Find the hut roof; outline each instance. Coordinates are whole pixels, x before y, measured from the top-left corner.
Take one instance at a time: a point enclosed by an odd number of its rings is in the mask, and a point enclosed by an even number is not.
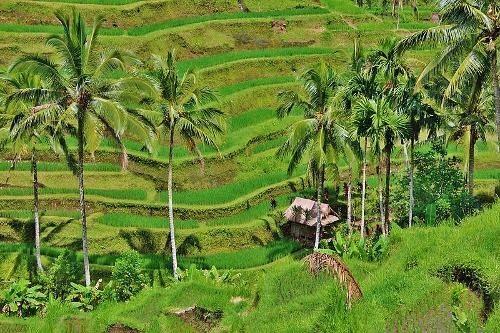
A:
[[[285,218],[289,221],[307,225],[309,226],[313,226],[316,224],[317,212],[317,203],[313,200],[297,197],[296,197],[291,205],[287,209],[284,214]],[[324,203],[320,204],[321,216],[321,225],[328,225],[339,220],[338,216],[331,208],[328,204]],[[299,214],[297,214],[294,207],[300,207],[301,211],[300,216],[295,216]],[[305,211],[310,211],[309,219],[306,220]]]

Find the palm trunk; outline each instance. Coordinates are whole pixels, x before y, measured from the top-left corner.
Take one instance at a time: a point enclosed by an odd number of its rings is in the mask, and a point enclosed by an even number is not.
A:
[[[397,0],[398,4],[397,20],[397,30],[399,30],[400,22],[400,14],[402,5],[400,0]]]
[[[406,169],[410,168],[409,167],[409,161],[408,150],[407,143],[404,139],[402,142],[403,150],[404,164]]]
[[[385,201],[384,214],[385,212],[384,225],[386,236],[389,232],[389,216],[390,210],[389,212],[390,194],[390,180],[391,162],[391,158],[390,154],[392,149],[387,149],[386,164],[386,180],[385,197]]]
[[[469,153],[468,177],[468,188],[470,195],[473,195],[474,187],[474,166],[475,142],[476,130],[475,125],[471,125],[470,132]]]
[[[84,129],[84,119],[83,110],[80,108],[78,111],[78,167],[79,193],[79,199],[81,216],[82,230],[82,241],[83,259],[84,267],[85,283],[87,287],[90,287],[91,280],[90,275],[88,248],[87,231],[86,212],[84,192],[84,137],[83,133]]]
[[[174,222],[173,207],[173,196],[172,192],[173,180],[173,169],[172,171],[174,140],[174,129],[172,126],[170,129],[169,152],[168,175],[168,203],[169,223],[171,244],[172,260],[172,266],[174,278],[178,279],[177,270],[177,258],[175,238]]]
[[[319,246],[320,239],[321,223],[321,205],[323,192],[324,174],[324,168],[323,166],[319,172],[319,175],[317,193],[317,216],[316,229],[315,236],[314,251],[318,250]]]
[[[366,179],[367,157],[367,138],[365,136],[364,142],[363,163],[363,167],[362,188],[362,196],[361,211],[362,209],[361,216],[361,223],[360,228],[361,238],[364,238],[365,230],[365,212],[366,190]]]
[[[39,204],[38,187],[39,187],[37,171],[37,157],[35,148],[33,148],[32,155],[33,179],[34,206],[34,213],[35,235],[35,242],[36,258],[37,268],[39,272],[43,272],[43,268],[41,260],[40,245],[40,232],[39,209]]]
[[[414,198],[414,181],[413,177],[414,163],[414,140],[413,133],[411,138],[410,145],[410,155],[409,176],[409,227],[413,226],[412,225],[413,220]]]
[[[352,234],[352,169],[350,166],[349,169],[347,195],[347,222],[349,230],[349,234]]]
[[[497,57],[497,53],[496,48],[492,54],[492,71],[494,91],[495,101],[495,113],[496,117],[497,137],[498,150],[500,153],[500,90],[498,76]]]
[[[378,182],[379,205],[380,215],[380,221],[382,224],[382,231],[385,236],[386,232],[384,222],[384,217],[383,196],[382,184],[381,169],[381,165],[380,158],[378,158],[377,172]]]
[[[124,144],[120,140],[119,144],[121,153],[121,171],[123,172],[127,171],[129,163],[128,153],[126,148]]]

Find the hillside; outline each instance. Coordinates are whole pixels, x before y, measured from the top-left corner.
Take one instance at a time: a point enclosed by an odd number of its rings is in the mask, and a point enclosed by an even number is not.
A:
[[[90,26],[97,15],[105,16],[97,51],[124,50],[141,60],[129,69],[138,75],[150,72],[153,65],[152,53],[164,55],[174,48],[180,74],[194,69],[200,81],[217,91],[218,104],[226,117],[226,134],[217,141],[218,149],[200,144],[205,166],[180,138],[175,141],[173,172],[174,208],[179,267],[185,270],[195,263],[197,268],[239,272],[246,283],[226,285],[195,280],[171,285],[171,258],[167,206],[167,179],[168,147],[165,139],[155,144],[152,154],[130,136],[123,139],[128,156],[128,169],[122,170],[122,152],[111,137],[95,143],[96,153],[85,155],[85,174],[91,278],[109,280],[117,258],[131,249],[140,253],[150,287],[122,307],[106,303],[87,315],[50,303],[45,320],[35,317],[22,321],[0,317],[0,331],[80,332],[104,332],[117,322],[145,332],[209,331],[186,323],[171,312],[196,305],[224,315],[211,331],[268,332],[272,331],[377,332],[409,331],[427,328],[454,330],[448,302],[458,281],[469,287],[467,309],[470,320],[490,333],[499,330],[499,302],[500,208],[498,204],[459,225],[419,226],[410,230],[394,226],[388,257],[380,262],[345,259],[365,295],[350,311],[345,310],[343,293],[329,276],[310,277],[300,262],[309,251],[305,245],[283,236],[282,212],[295,196],[314,197],[315,191],[306,173],[306,165],[301,165],[291,174],[287,173],[288,161],[276,158],[277,149],[284,143],[288,127],[303,116],[296,109],[285,119],[277,119],[278,93],[286,89],[299,91],[298,74],[321,61],[332,66],[341,79],[347,79],[356,39],[366,53],[380,46],[382,41],[437,25],[431,21],[434,5],[418,1],[418,19],[409,5],[403,5],[399,23],[378,3],[371,8],[359,7],[351,0],[244,0],[249,12],[242,12],[236,0],[4,0],[0,2],[0,72],[6,70],[15,58],[32,53],[49,55],[53,48],[45,43],[48,36],[63,32],[53,12],[70,13],[73,9],[81,12]],[[34,253],[33,186],[30,150],[16,157],[8,143],[0,151],[0,287],[11,281],[35,276]],[[63,159],[52,151],[50,139],[45,138],[37,146],[39,157],[38,172],[41,221],[42,264],[48,268],[65,249],[75,255],[79,265],[83,262],[78,181]],[[493,137],[488,133],[486,142],[476,142],[475,194],[495,198],[495,187],[500,179],[500,162]],[[338,176],[327,176],[326,187],[331,191],[335,208],[344,213],[346,203],[338,189],[350,165],[343,159],[338,162]],[[437,50],[423,47],[407,52],[404,59],[414,73],[419,73]],[[403,148],[398,144],[393,151],[393,175],[403,171]],[[376,198],[376,167],[370,162],[367,179],[369,196]],[[462,157],[467,150],[461,142],[448,145],[448,155]],[[442,278],[464,274],[451,272],[456,268],[471,271],[473,281]],[[76,153],[78,140],[68,136],[69,150]],[[432,145],[425,141],[416,148],[423,152]],[[359,195],[355,199],[355,215],[360,209]],[[278,207],[271,209],[273,198]],[[241,302],[229,301],[240,296]]]

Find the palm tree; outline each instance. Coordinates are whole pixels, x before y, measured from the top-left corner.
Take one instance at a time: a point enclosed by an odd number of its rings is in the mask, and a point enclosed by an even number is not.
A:
[[[70,17],[57,11],[56,16],[63,28],[63,34],[51,36],[47,39],[47,45],[55,50],[55,58],[36,55],[27,55],[16,60],[10,67],[9,72],[25,72],[40,76],[46,87],[40,88],[25,89],[12,96],[11,102],[18,100],[39,100],[41,105],[31,110],[37,120],[46,117],[58,120],[55,131],[60,131],[66,123],[72,123],[78,142],[78,160],[77,171],[79,186],[79,195],[82,229],[82,242],[85,282],[88,287],[91,281],[89,264],[84,179],[84,155],[85,147],[91,153],[98,147],[100,139],[110,127],[120,134],[127,125],[127,109],[122,105],[123,100],[131,101],[143,95],[136,90],[146,91],[151,88],[142,79],[127,77],[112,80],[110,73],[125,70],[125,62],[129,57],[115,50],[102,55],[96,51],[98,36],[103,21],[102,17],[96,17],[91,33],[87,34],[86,25],[81,15],[74,11]],[[63,151],[68,152],[67,146],[63,144]]]
[[[473,82],[470,89],[460,98],[453,100],[452,111],[452,124],[450,139],[453,140],[465,139],[465,149],[464,149],[467,174],[467,185],[469,193],[473,196],[474,188],[475,143],[480,139],[486,142],[486,133],[493,130],[491,123],[493,104],[491,93],[482,86],[483,80],[480,78]]]
[[[391,155],[394,145],[395,139],[403,135],[406,129],[407,124],[407,120],[405,116],[399,115],[395,112],[387,99],[383,96],[377,100],[369,99],[362,97],[355,106],[356,119],[356,123],[368,122],[368,126],[364,130],[364,136],[370,139],[372,152],[375,157],[377,164],[378,189],[380,214],[383,225],[383,231],[384,235],[388,235],[388,219],[389,201],[390,167]],[[382,156],[385,152],[386,158],[386,193],[385,204],[383,200],[381,168],[382,164]]]
[[[381,93],[377,80],[377,73],[376,68],[372,61],[364,56],[362,47],[359,43],[359,37],[354,40],[354,49],[351,62],[351,70],[354,74],[347,84],[347,91],[346,95],[351,97],[349,103],[352,110],[360,98],[364,97],[370,99],[374,98]],[[364,238],[365,229],[366,181],[367,165],[368,161],[367,156],[368,138],[366,134],[369,127],[369,120],[366,114],[354,111],[350,116],[350,138],[355,142],[363,140],[363,147],[361,151],[362,159],[362,184],[361,207],[361,227],[360,225],[361,238]]]
[[[439,44],[444,46],[440,53],[426,66],[419,78],[420,83],[426,81],[430,75],[440,71],[448,65],[456,62],[460,63],[453,70],[444,98],[448,98],[458,91],[462,91],[478,78],[491,81],[495,98],[495,109],[498,144],[500,144],[500,90],[498,78],[497,51],[498,29],[500,25],[499,4],[493,1],[485,0],[470,2],[459,0],[442,1],[438,3],[441,21],[440,25],[413,34],[401,40],[395,50],[400,53],[422,44],[434,45]]]
[[[6,103],[8,107],[5,109],[5,113],[1,117],[3,126],[9,129],[12,148],[16,155],[21,154],[26,150],[31,150],[34,204],[33,209],[35,233],[35,248],[37,271],[43,272],[40,249],[40,228],[38,187],[39,189],[37,161],[38,162],[36,145],[40,138],[40,134],[44,133],[44,128],[45,124],[42,123],[35,126],[18,126],[31,116],[31,110],[39,105],[38,100],[33,103],[22,101],[18,101],[18,103]],[[24,89],[39,89],[43,88],[38,76],[19,75],[14,77],[6,75],[0,77],[4,87],[4,103],[11,100],[13,94],[18,93]]]
[[[323,62],[319,66],[307,70],[299,77],[305,95],[304,97],[294,91],[281,91],[278,96],[282,103],[277,110],[278,117],[282,118],[290,114],[295,107],[303,111],[304,118],[290,126],[287,139],[277,152],[278,157],[291,156],[288,168],[288,175],[292,174],[298,165],[304,158],[308,158],[308,169],[311,175],[315,178],[317,187],[317,217],[314,248],[316,251],[319,247],[321,223],[321,214],[320,207],[322,199],[325,177],[325,170],[328,164],[336,167],[339,155],[349,134],[341,124],[341,116],[344,111],[336,107],[336,100],[339,96],[340,83],[332,68]]]
[[[403,148],[406,150],[408,138],[410,145],[409,159],[407,151],[405,153],[405,162],[409,177],[409,201],[408,224],[410,228],[413,222],[414,200],[414,155],[415,143],[419,138],[421,130],[425,127],[428,131],[428,137],[436,137],[438,129],[441,125],[441,118],[436,112],[435,108],[431,105],[434,102],[426,103],[426,97],[423,91],[415,91],[416,77],[413,75],[409,75],[406,81],[402,82],[394,89],[392,97],[397,101],[397,107],[396,112],[400,114],[405,114],[409,119],[409,137],[403,139]]]
[[[149,110],[141,112],[158,125],[161,131],[166,134],[169,149],[168,168],[168,203],[169,223],[172,257],[173,276],[177,279],[177,254],[175,238],[173,207],[173,166],[175,139],[181,140],[190,151],[194,151],[201,158],[201,152],[197,147],[198,143],[211,146],[217,147],[217,137],[224,132],[225,125],[222,111],[210,105],[215,101],[215,97],[209,88],[200,85],[196,75],[191,69],[181,75],[176,68],[174,52],[169,50],[166,57],[154,56],[154,68],[149,77],[155,89],[147,106]]]

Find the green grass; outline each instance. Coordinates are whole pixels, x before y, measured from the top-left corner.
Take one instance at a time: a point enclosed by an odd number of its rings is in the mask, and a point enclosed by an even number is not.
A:
[[[168,217],[143,216],[139,215],[128,214],[118,213],[106,213],[98,217],[97,222],[107,225],[115,227],[125,227],[148,228],[161,228],[168,229]],[[200,225],[197,221],[191,220],[175,220],[175,227],[181,229],[189,229],[196,228]]]
[[[62,27],[58,26],[48,25],[36,25],[14,24],[8,24],[4,23],[0,25],[0,31],[12,33],[38,33],[57,34],[61,34],[63,31]],[[119,36],[124,34],[124,30],[117,28],[102,28],[100,31],[101,34],[109,36]]]
[[[317,7],[307,7],[305,8],[296,8],[280,10],[260,12],[254,12],[244,13],[240,12],[230,13],[223,13],[208,15],[189,17],[170,20],[166,21],[158,22],[129,29],[127,33],[132,36],[141,36],[155,31],[168,29],[181,26],[212,21],[216,21],[234,19],[265,18],[276,17],[287,17],[301,15],[308,15],[325,14],[329,12],[326,9]]]
[[[36,0],[34,1],[41,2],[49,2],[75,4],[88,4],[107,5],[121,5],[130,4],[143,1],[144,0]]]
[[[247,195],[253,192],[277,183],[282,182],[290,178],[285,170],[272,173],[263,174],[247,180],[243,180],[218,187],[204,190],[184,192],[178,192],[174,194],[174,203],[183,204],[188,204],[209,205],[225,203],[235,200],[242,196]],[[296,170],[295,176],[305,173],[305,166],[301,166]],[[167,198],[167,192],[161,192],[159,200],[165,202]]]
[[[147,196],[147,191],[140,189],[126,189],[120,190],[116,189],[86,189],[85,192],[88,195],[93,195],[107,197],[116,199],[139,200],[146,200]],[[33,195],[33,190],[30,186],[29,188],[14,187],[0,188],[0,196],[29,196]],[[78,188],[39,188],[39,195],[65,194],[78,194],[79,192]]]
[[[26,219],[33,218],[33,211],[29,210],[4,210],[0,212],[0,217],[6,218],[17,219],[17,218],[22,219]],[[43,210],[39,212],[41,216],[50,216],[67,217],[75,219],[80,217],[80,211],[58,210]]]
[[[296,47],[294,48],[264,49],[254,50],[237,51],[224,53],[211,56],[200,57],[192,59],[180,61],[177,64],[177,69],[181,72],[185,72],[188,68],[199,69],[203,69],[219,65],[246,59],[272,58],[273,57],[282,57],[301,56],[312,55],[333,54],[335,50],[328,48],[302,47]]]
[[[264,265],[290,254],[300,249],[301,245],[295,241],[285,240],[276,240],[264,246],[242,249],[232,252],[218,253],[213,255],[199,256],[179,256],[178,258],[180,267],[187,268],[192,264],[196,265],[200,268],[210,268],[214,266],[221,269],[242,269],[255,267]],[[169,269],[171,265],[171,257],[160,255],[141,255],[144,261],[144,269]],[[27,255],[34,255],[34,249],[32,245],[28,244],[22,244],[6,243],[0,242],[0,253],[21,253]],[[119,256],[114,255],[89,255],[89,261],[93,265],[113,266],[116,260]],[[55,258],[65,250],[60,248],[41,246],[41,254],[48,257]],[[76,258],[78,262],[83,262],[83,256],[81,252],[75,252]]]
[[[232,85],[228,85],[223,87],[218,91],[221,96],[226,96],[240,92],[243,90],[267,85],[275,85],[289,83],[296,81],[294,77],[272,77],[270,78],[262,78],[251,80],[243,81]]]
[[[86,163],[84,167],[84,171],[97,172],[119,172],[121,169],[118,164],[104,163]],[[65,163],[53,162],[37,162],[37,168],[39,172],[50,172],[69,171],[68,167]],[[31,171],[32,167],[31,162],[17,162],[13,170],[18,171]],[[0,171],[9,171],[13,167],[11,162],[0,161]]]

